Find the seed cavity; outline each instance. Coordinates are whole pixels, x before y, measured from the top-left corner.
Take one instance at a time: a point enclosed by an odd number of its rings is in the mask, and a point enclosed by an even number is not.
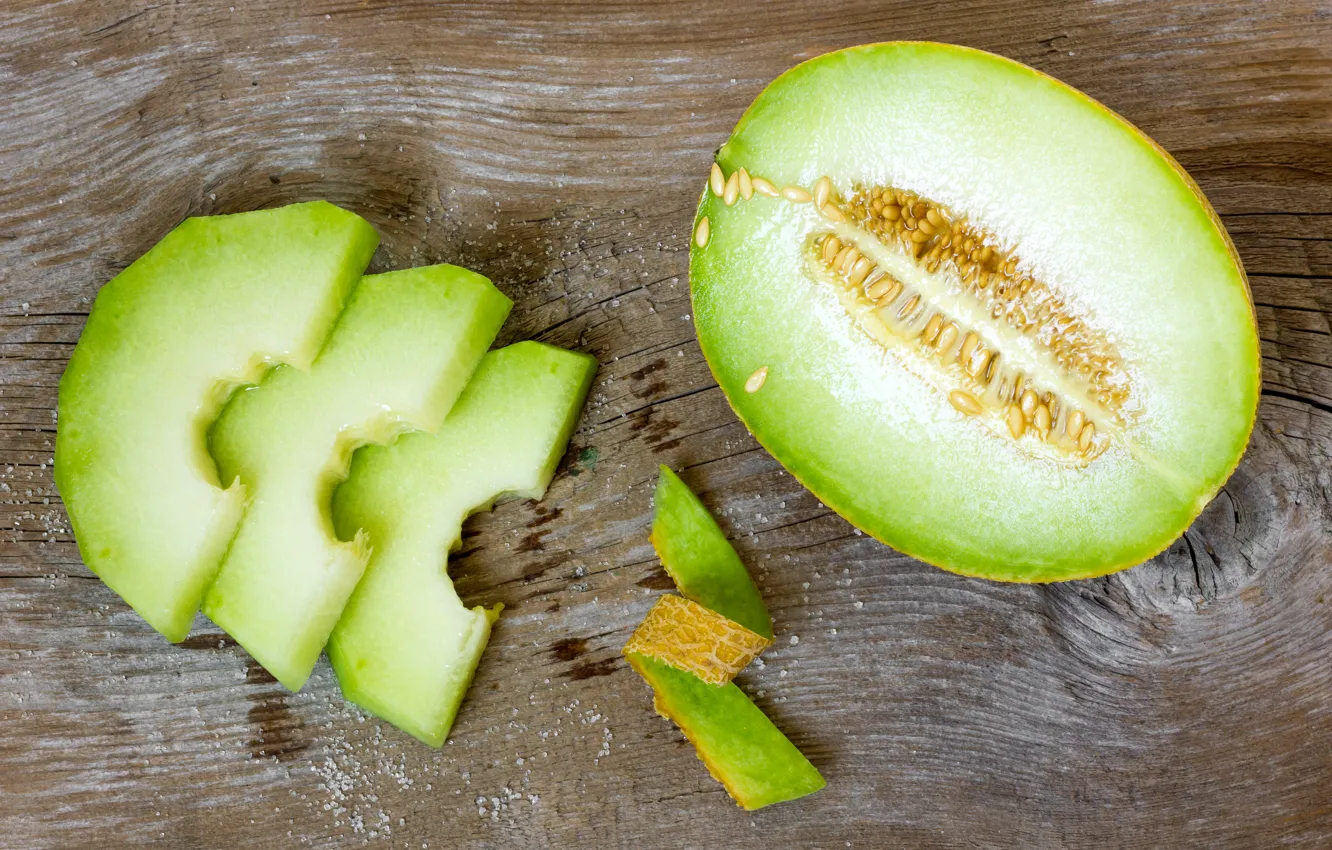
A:
[[[888,348],[908,370],[945,395],[953,407],[997,435],[1014,441],[1019,450],[1057,462],[1087,463],[1099,456],[1131,419],[1129,375],[1117,350],[1080,309],[1040,278],[1009,245],[941,205],[901,188],[855,185],[843,196],[827,174],[809,188],[793,185],[779,186],[742,168],[727,176],[715,162],[709,174],[709,190],[728,206],[758,196],[813,206],[826,229],[810,236],[812,275],[839,287],[843,304],[869,336]],[[693,241],[700,249],[708,244],[711,224],[706,216],[698,222]],[[767,379],[766,365],[747,378],[746,392],[757,392]]]
[[[750,394],[758,392],[762,388],[766,381],[768,374],[768,366],[765,365],[759,368],[752,373],[747,380],[744,386],[745,391]]]
[[[1003,248],[994,236],[974,227],[945,208],[913,194],[889,188],[856,188],[845,202],[840,201],[829,177],[816,181],[810,198],[833,228],[812,235],[813,273],[842,287],[844,302],[871,336],[889,345],[905,342],[916,358],[914,371],[945,394],[952,406],[1033,454],[1061,462],[1088,463],[1109,446],[1105,438],[1098,439],[1095,421],[1122,428],[1129,384],[1119,354],[1066,300],[1032,274],[1013,250]]]

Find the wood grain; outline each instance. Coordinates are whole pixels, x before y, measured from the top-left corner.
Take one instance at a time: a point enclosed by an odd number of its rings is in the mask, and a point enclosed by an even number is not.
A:
[[[375,845],[409,847],[1324,847],[1332,843],[1332,205],[1332,6],[1294,2],[812,2],[631,4],[580,2],[47,2],[11,0],[0,11],[0,756],[0,847],[177,847]],[[694,342],[686,282],[688,226],[711,154],[761,87],[795,62],[847,44],[905,38],[955,41],[1012,56],[1083,89],[1146,129],[1190,170],[1223,215],[1251,274],[1265,357],[1265,396],[1253,442],[1238,472],[1190,532],[1154,561],[1111,578],[1045,587],[1008,586],[954,577],[910,560],[856,533],[780,470],[731,415]],[[50,475],[57,381],[97,288],[187,215],[238,211],[322,196],[367,216],[384,236],[377,269],[446,259],[491,276],[517,303],[502,341],[536,338],[596,354],[603,368],[561,473],[542,504],[512,503],[470,522],[454,571],[465,600],[507,605],[450,743],[437,753],[343,704],[326,663],[300,694],[288,694],[203,618],[185,646],[168,646],[82,567]],[[616,653],[665,582],[646,539],[656,464],[673,465],[715,511],[757,577],[778,626],[778,645],[740,680],[830,780],[820,795],[750,815],[735,809]]]

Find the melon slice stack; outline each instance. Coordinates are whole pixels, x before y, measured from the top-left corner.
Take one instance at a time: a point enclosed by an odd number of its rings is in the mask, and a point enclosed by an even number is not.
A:
[[[201,607],[285,686],[301,688],[326,644],[347,697],[434,746],[444,741],[498,613],[465,607],[454,592],[446,572],[447,553],[459,543],[462,519],[508,495],[541,498],[565,450],[597,365],[591,357],[532,342],[487,352],[512,305],[487,279],[455,266],[441,265],[362,277],[378,239],[369,223],[328,203],[314,202],[258,212],[188,219],[101,290],[60,385],[55,474],[85,563],[168,640],[182,641]]]

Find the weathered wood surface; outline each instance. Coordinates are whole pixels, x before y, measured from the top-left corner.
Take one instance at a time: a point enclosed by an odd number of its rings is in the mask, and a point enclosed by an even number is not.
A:
[[[3,847],[391,845],[405,847],[1315,847],[1332,845],[1332,335],[1332,8],[1325,3],[810,2],[385,4],[376,2],[92,3],[8,0],[0,14],[0,815]],[[734,420],[699,354],[689,317],[686,251],[691,212],[712,152],[764,83],[797,61],[847,44],[900,38],[952,40],[1012,56],[1079,86],[1139,124],[1179,158],[1216,203],[1250,271],[1264,345],[1265,397],[1249,454],[1222,494],[1183,539],[1151,563],[1111,578],[1045,588],[965,580],[911,561],[856,533],[785,475]],[[300,694],[287,694],[204,619],[184,647],[167,645],[82,567],[50,475],[57,381],[97,288],[187,214],[232,212],[322,196],[367,216],[384,236],[379,268],[445,259],[490,275],[517,303],[503,340],[533,337],[595,353],[603,367],[569,457],[542,505],[512,503],[471,523],[454,571],[465,599],[508,606],[450,743],[437,753],[344,705],[326,664]],[[779,628],[779,645],[741,680],[829,778],[824,793],[750,815],[732,806],[616,653],[664,581],[646,539],[656,464],[672,464],[715,510],[758,577]]]

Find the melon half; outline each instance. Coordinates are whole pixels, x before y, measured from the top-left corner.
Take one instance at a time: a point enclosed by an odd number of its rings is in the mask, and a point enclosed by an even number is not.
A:
[[[1028,67],[981,51],[931,43],[891,43],[847,49],[811,60],[784,74],[761,94],[719,151],[695,218],[690,269],[695,324],[703,352],[733,407],[758,440],[822,501],[862,529],[904,553],[955,572],[1003,580],[1050,581],[1100,575],[1139,563],[1168,546],[1207,505],[1239,462],[1253,425],[1260,389],[1258,334],[1247,281],[1231,241],[1197,186],[1161,148],[1102,104]]]

